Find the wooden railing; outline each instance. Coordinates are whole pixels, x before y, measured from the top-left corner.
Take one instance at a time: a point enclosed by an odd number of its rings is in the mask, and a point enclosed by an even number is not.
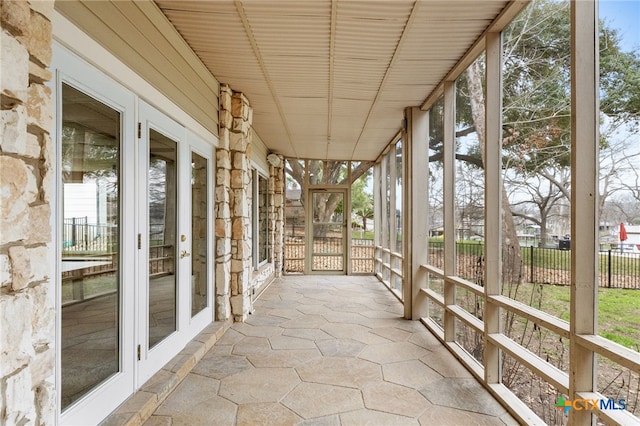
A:
[[[351,272],[358,274],[374,274],[374,253],[375,249],[372,240],[362,239],[351,239],[350,252]],[[290,236],[285,240],[284,263],[284,269],[285,273],[303,273],[306,256],[306,243],[303,236],[298,236],[294,237]],[[343,241],[340,239],[330,238],[324,239],[314,238],[314,249],[316,253],[320,253],[324,250],[334,253],[338,253],[341,246],[337,246],[337,241]],[[341,269],[341,264],[338,262],[343,262],[343,256],[334,256],[332,260],[330,256],[323,256],[320,254],[320,261],[325,262],[324,269],[331,270]],[[316,265],[315,270],[322,269],[322,265]]]
[[[448,341],[445,337],[445,328],[456,323],[446,321],[445,316],[454,317],[482,337],[483,341],[497,347],[510,357],[527,368],[531,372],[561,393],[569,395],[569,375],[504,333],[486,333],[484,321],[458,304],[446,304],[444,294],[431,288],[432,282],[444,290],[446,284],[459,290],[471,293],[484,303],[490,303],[512,314],[525,319],[555,334],[558,339],[572,339],[573,343],[633,372],[640,374],[640,356],[637,352],[597,335],[571,335],[568,322],[505,296],[499,295],[485,295],[485,288],[456,276],[445,276],[442,269],[429,265],[421,265],[427,276],[426,286],[419,291],[424,297],[423,303],[438,307],[441,315],[430,311],[428,306],[422,306],[429,314],[420,320],[455,354],[480,381],[485,382],[484,365],[456,340]],[[494,394],[513,408],[518,413],[520,420],[530,424],[542,424],[546,423],[509,389],[502,383],[487,385]],[[637,424],[639,419],[626,410],[594,410],[593,412],[604,424]],[[596,393],[584,393],[579,395],[583,399],[606,399],[603,395]],[[383,268],[388,267],[381,261]]]
[[[376,277],[391,290],[394,295],[402,302],[404,298],[402,285],[403,279],[403,256],[402,254],[380,246],[375,246],[376,254],[374,260],[374,269]]]

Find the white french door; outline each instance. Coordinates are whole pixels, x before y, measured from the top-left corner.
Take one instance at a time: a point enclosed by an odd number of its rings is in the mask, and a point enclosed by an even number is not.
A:
[[[129,397],[169,361],[214,318],[213,313],[213,147],[183,126],[60,46],[54,45],[56,81],[52,88],[56,102],[56,142],[57,172],[56,223],[58,293],[57,382],[60,412],[58,423],[68,425],[98,424]]]
[[[58,71],[53,90],[56,108],[56,188],[55,210],[57,253],[57,361],[56,378],[60,411],[59,424],[80,425],[95,424],[120,405],[135,389],[134,344],[135,340],[134,291],[134,242],[135,224],[131,218],[135,216],[135,155],[133,143],[135,124],[135,96],[64,49],[54,44],[55,67]]]
[[[137,276],[138,302],[138,385],[142,384],[178,353],[176,348],[181,348],[212,320],[211,284],[213,275],[211,269],[211,199],[211,147],[186,130],[179,124],[145,102],[139,102],[138,185],[138,272]]]

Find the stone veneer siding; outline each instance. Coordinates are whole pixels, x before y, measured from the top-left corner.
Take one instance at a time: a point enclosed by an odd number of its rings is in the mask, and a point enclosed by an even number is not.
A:
[[[285,185],[284,164],[284,160],[283,156],[279,155],[280,161],[279,165],[276,167],[272,165],[269,167],[270,171],[269,184],[269,213],[270,217],[269,250],[271,257],[270,261],[274,266],[275,277],[281,277],[283,265],[284,241],[284,191]]]
[[[280,156],[280,163],[277,167],[269,166],[268,191],[268,218],[270,230],[268,237],[269,255],[268,263],[254,272],[252,261],[252,225],[251,220],[252,194],[252,176],[250,164],[252,148],[252,133],[251,128],[253,111],[247,98],[241,93],[235,92],[226,84],[220,86],[220,141],[216,153],[215,226],[216,244],[216,320],[223,321],[231,319],[235,321],[244,321],[247,315],[253,311],[252,303],[255,295],[261,287],[274,277],[281,276],[283,260],[284,210],[284,158]]]
[[[51,134],[53,128],[51,90],[45,84],[52,77],[48,67],[52,58],[51,40],[52,34],[50,18],[53,12],[53,1],[2,1],[0,5],[1,33],[0,53],[1,57],[0,186],[0,424],[53,424],[55,420],[55,390],[54,386],[55,342],[55,280],[50,276],[55,253],[50,223],[54,173]]]
[[[223,321],[232,317],[236,321],[244,321],[251,308],[250,279],[252,269],[251,260],[251,230],[250,215],[251,177],[249,164],[251,153],[251,124],[253,112],[246,97],[241,93],[232,91],[229,86],[222,84],[220,90],[220,144],[216,151],[217,164],[216,179],[216,293],[217,319]]]

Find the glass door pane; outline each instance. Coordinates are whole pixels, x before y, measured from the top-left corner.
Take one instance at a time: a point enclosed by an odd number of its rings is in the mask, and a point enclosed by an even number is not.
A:
[[[62,84],[62,139],[61,156],[62,218],[61,277],[62,287],[61,368],[61,405],[62,411],[110,377],[121,370],[120,325],[121,287],[120,255],[121,251],[120,230],[120,188],[121,120],[120,113],[66,84]]]
[[[312,190],[311,194],[312,200],[312,242],[311,271],[337,271],[344,272],[345,268],[344,256],[345,252],[345,217],[344,213],[345,203],[345,191],[339,190]]]
[[[149,154],[148,187],[148,267],[149,274],[148,287],[148,309],[149,315],[148,322],[148,347],[151,348],[176,330],[176,293],[177,289],[176,258],[177,202],[177,143],[153,129],[149,129]]]
[[[269,221],[268,186],[268,179],[258,174],[258,220],[259,224],[258,229],[259,236],[258,237],[258,263],[266,262],[269,257]]]
[[[192,229],[191,286],[191,316],[194,316],[207,307],[208,293],[207,295],[208,283],[208,210],[209,212],[207,195],[209,190],[207,185],[208,171],[208,160],[194,152],[191,152],[191,172],[192,212],[191,225]]]

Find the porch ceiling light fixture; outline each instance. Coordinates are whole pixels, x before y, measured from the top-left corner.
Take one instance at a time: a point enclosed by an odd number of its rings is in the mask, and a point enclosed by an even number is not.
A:
[[[267,160],[270,165],[274,167],[279,167],[281,163],[281,159],[278,155],[274,153],[271,153],[267,155]]]

